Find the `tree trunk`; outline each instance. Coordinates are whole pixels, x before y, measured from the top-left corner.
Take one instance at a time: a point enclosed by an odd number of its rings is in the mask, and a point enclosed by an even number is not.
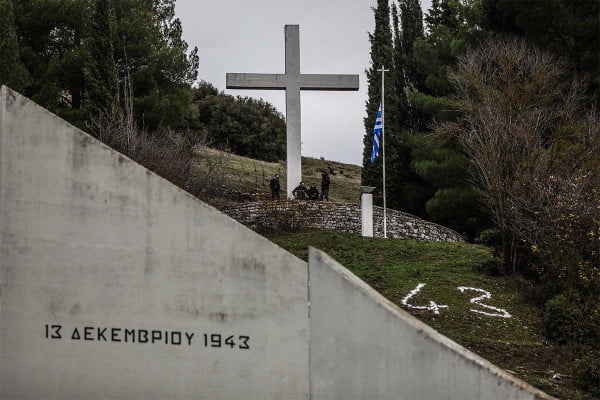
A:
[[[505,275],[511,275],[515,273],[517,269],[517,250],[516,239],[513,235],[508,232],[503,232],[503,270]]]

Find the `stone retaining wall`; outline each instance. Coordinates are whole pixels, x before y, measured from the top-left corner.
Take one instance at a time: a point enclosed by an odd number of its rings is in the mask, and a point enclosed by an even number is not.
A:
[[[292,228],[306,228],[341,231],[361,234],[361,212],[359,204],[312,201],[262,201],[245,203],[230,207],[223,210],[227,215],[252,228],[272,228],[284,226]],[[389,238],[407,238],[428,241],[453,242],[461,242],[465,239],[456,232],[450,229],[422,219],[410,214],[394,210],[387,209],[387,233]],[[374,237],[383,237],[383,208],[374,206],[373,224],[374,224]]]

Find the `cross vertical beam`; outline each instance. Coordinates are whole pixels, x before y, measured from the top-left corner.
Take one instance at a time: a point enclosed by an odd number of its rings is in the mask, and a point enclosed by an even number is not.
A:
[[[226,88],[231,89],[251,89],[286,90],[286,133],[287,166],[286,171],[287,183],[286,188],[287,196],[291,199],[293,189],[302,180],[301,175],[301,113],[300,90],[310,90],[357,91],[359,87],[359,75],[301,74],[300,65],[299,25],[286,25],[284,30],[285,36],[285,74],[232,73],[226,73]]]
[[[286,137],[287,161],[286,175],[287,181],[286,189],[288,198],[292,198],[292,191],[301,181],[301,113],[300,88],[300,60],[299,37],[299,25],[286,25],[284,30],[285,32],[285,73],[287,78],[286,93],[286,127],[287,133]]]

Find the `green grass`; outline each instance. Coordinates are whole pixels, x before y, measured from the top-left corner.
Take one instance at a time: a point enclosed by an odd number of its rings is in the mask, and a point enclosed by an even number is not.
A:
[[[302,259],[307,260],[309,245],[323,250],[387,298],[425,322],[443,334],[524,380],[558,398],[591,400],[593,397],[574,388],[572,384],[572,355],[569,350],[547,344],[541,334],[540,311],[519,298],[514,281],[503,277],[492,277],[473,272],[482,263],[493,258],[490,250],[482,246],[469,244],[433,243],[408,240],[389,240],[377,238],[364,238],[354,234],[336,232],[312,231],[295,233],[279,233],[266,235],[269,239]],[[470,299],[482,295],[475,292],[460,293],[458,286],[481,288],[491,293],[492,297],[482,303],[509,311],[513,318],[492,317],[470,311],[474,309],[489,312],[493,311],[470,303]],[[422,290],[408,302],[414,305],[428,305],[430,301],[449,307],[436,315],[432,311],[408,309],[401,304],[402,299],[420,283],[426,284]],[[552,379],[559,373],[560,379]]]
[[[286,168],[285,161],[273,162],[266,162],[219,151],[214,149],[203,149],[206,160],[197,162],[193,169],[199,173],[207,170],[207,161],[211,161],[215,169],[214,173],[218,178],[219,189],[215,195],[202,199],[219,208],[236,204],[243,200],[266,198],[270,197],[269,181],[275,173],[279,173],[282,191],[285,191],[286,179]],[[321,170],[329,171],[331,180],[330,187],[330,200],[335,202],[358,203],[361,170],[359,166],[337,162],[304,157],[302,157],[302,176],[306,185],[315,184],[320,191]]]

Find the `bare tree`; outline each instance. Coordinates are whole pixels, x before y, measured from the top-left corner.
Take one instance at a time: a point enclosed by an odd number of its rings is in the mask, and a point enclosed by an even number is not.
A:
[[[472,163],[474,181],[486,196],[486,203],[494,222],[505,232],[505,272],[515,272],[517,261],[517,243],[525,241],[536,251],[540,249],[552,254],[558,235],[564,236],[567,222],[563,216],[576,215],[579,223],[572,217],[569,237],[573,242],[576,228],[585,226],[593,231],[598,223],[600,208],[598,176],[600,145],[599,121],[595,110],[586,105],[583,82],[570,80],[565,74],[568,69],[550,55],[520,40],[505,41],[491,40],[470,51],[460,58],[457,71],[452,77],[457,89],[457,102],[464,113],[457,122],[440,125],[437,134],[457,136]]]

